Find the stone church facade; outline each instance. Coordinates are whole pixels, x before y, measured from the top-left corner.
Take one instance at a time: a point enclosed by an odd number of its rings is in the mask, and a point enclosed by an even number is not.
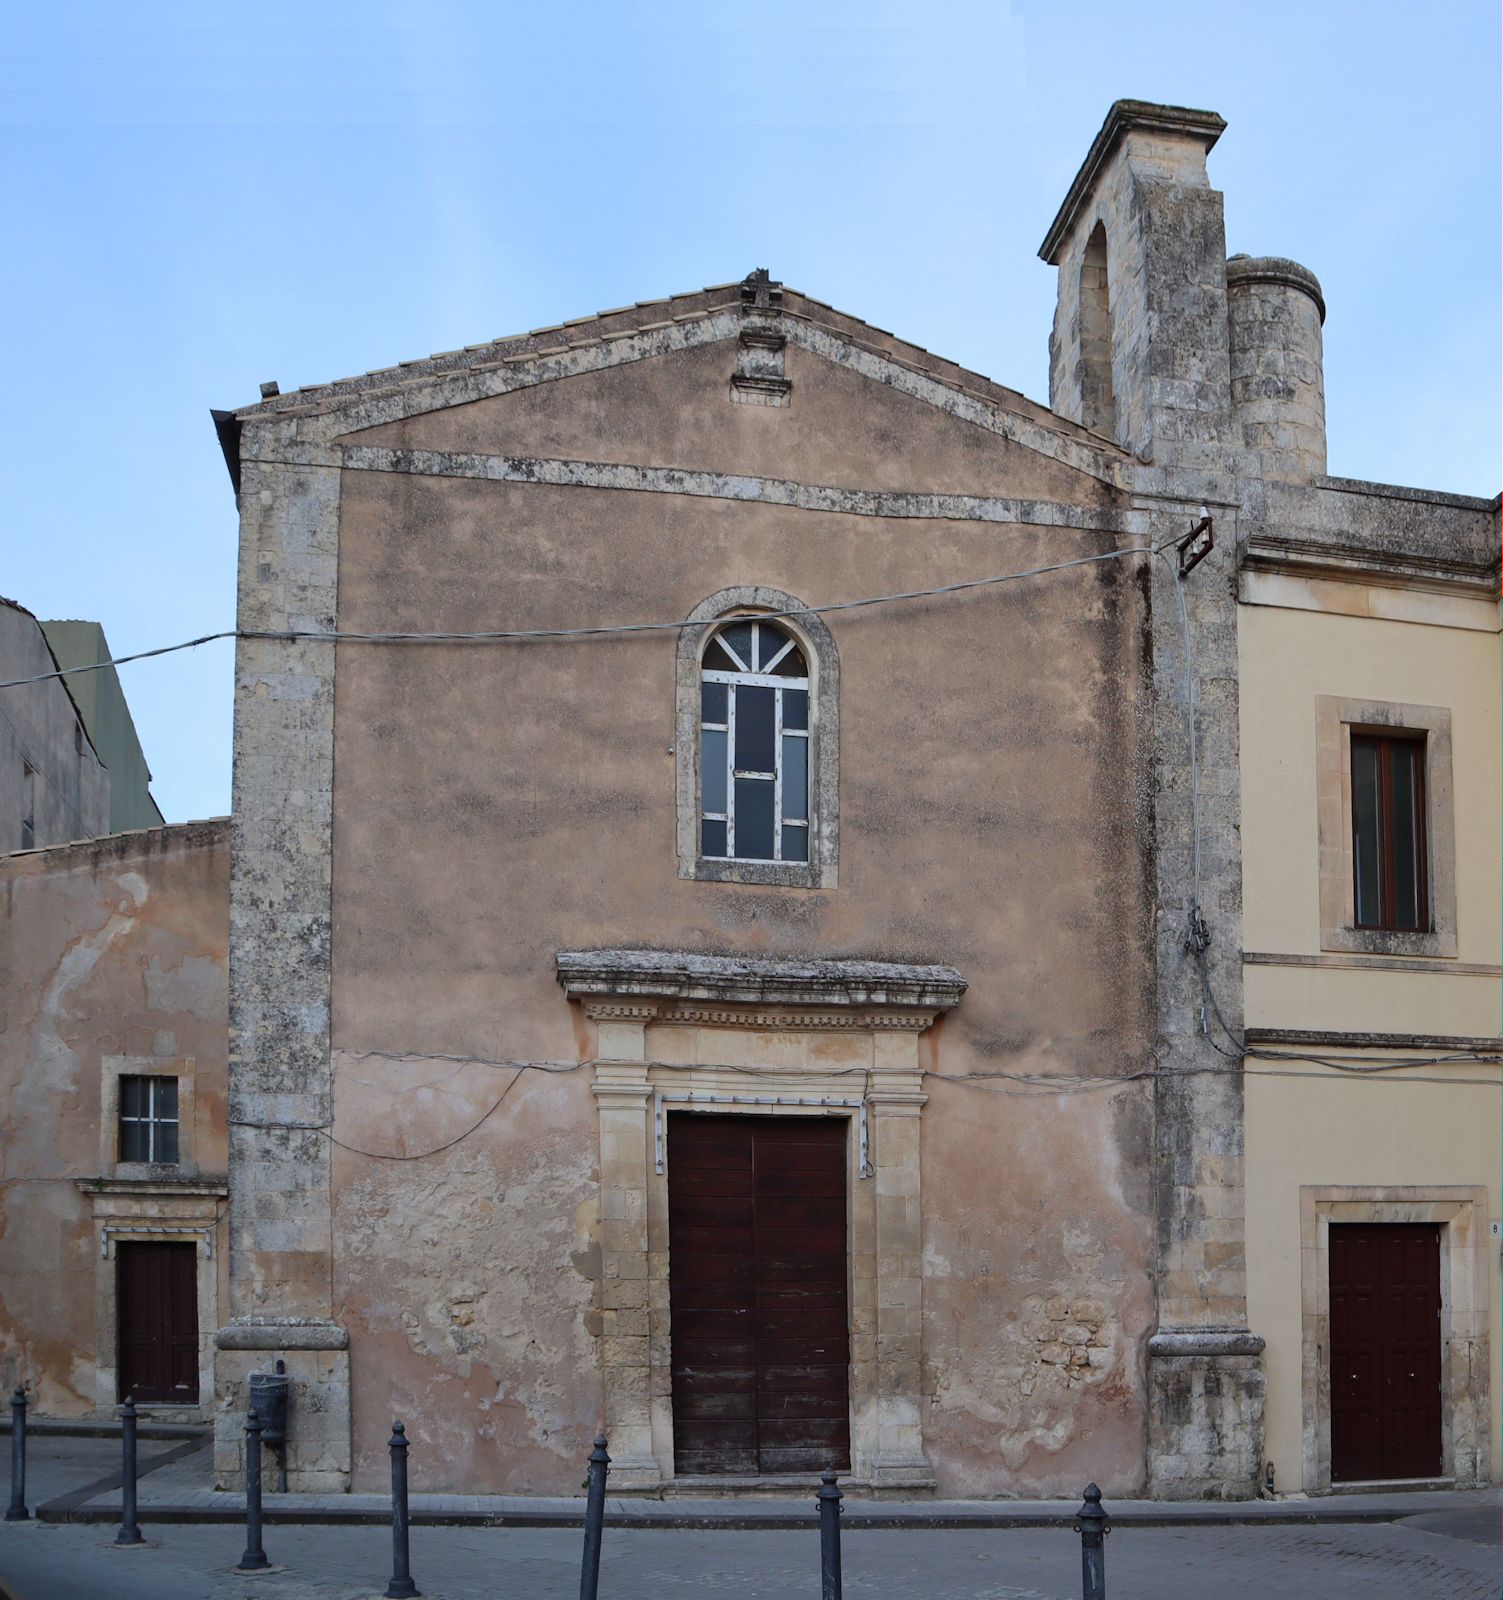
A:
[[[241,512],[229,975],[229,1290],[214,1353],[220,1477],[232,1483],[249,1373],[284,1359],[295,1386],[289,1481],[308,1490],[377,1486],[391,1416],[407,1420],[416,1487],[542,1493],[576,1488],[582,1441],[603,1424],[620,1488],[659,1493],[769,1484],[831,1463],[873,1495],[1069,1494],[1092,1476],[1112,1494],[1250,1495],[1264,1466],[1264,1340],[1248,1320],[1242,1071],[1223,1042],[1242,1033],[1238,562],[1295,515],[1308,545],[1425,540],[1365,500],[1334,521],[1325,470],[1319,284],[1291,261],[1230,259],[1205,158],[1224,127],[1213,113],[1119,101],[1094,143],[1040,250],[1059,273],[1049,409],[775,282],[767,274],[287,395],[217,417]],[[1452,506],[1434,511],[1470,551],[1486,518]],[[1182,579],[1178,544],[1199,527],[1215,545]]]

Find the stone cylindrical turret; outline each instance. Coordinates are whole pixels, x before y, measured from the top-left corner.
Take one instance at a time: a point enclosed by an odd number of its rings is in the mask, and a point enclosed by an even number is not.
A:
[[[1286,481],[1308,481],[1327,472],[1322,330],[1326,310],[1318,280],[1307,268],[1284,258],[1237,255],[1227,261],[1231,393],[1234,421],[1245,447],[1260,454],[1262,475]]]

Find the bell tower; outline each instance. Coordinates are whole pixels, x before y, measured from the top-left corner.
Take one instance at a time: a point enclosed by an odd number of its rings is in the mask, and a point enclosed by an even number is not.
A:
[[[1147,562],[1155,711],[1152,735],[1155,924],[1154,1185],[1156,1327],[1146,1350],[1147,1474],[1151,1493],[1160,1498],[1239,1498],[1256,1494],[1264,1437],[1264,1339],[1249,1327],[1246,1271],[1244,1094],[1240,1052],[1243,1012],[1237,548],[1246,503],[1260,500],[1265,477],[1323,471],[1318,376],[1317,284],[1293,264],[1234,262],[1230,301],[1222,197],[1209,183],[1206,159],[1226,124],[1213,112],[1122,99],[1112,106],[1039,251],[1058,272],[1057,310],[1051,337],[1051,406],[1058,414],[1108,436],[1131,454],[1132,528],[1140,542],[1166,551],[1191,529],[1214,519],[1214,546],[1187,578],[1164,558]]]
[[[1210,186],[1205,159],[1226,125],[1212,112],[1119,99],[1112,107],[1038,252],[1059,274],[1057,309],[1050,341],[1050,405],[1058,414],[1107,435],[1145,461],[1154,460],[1170,445],[1183,465],[1230,438],[1230,376],[1223,196]]]

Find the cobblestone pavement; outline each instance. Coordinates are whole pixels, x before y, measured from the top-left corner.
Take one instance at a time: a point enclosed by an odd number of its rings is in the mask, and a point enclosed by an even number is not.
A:
[[[1495,1511],[1421,1518],[1444,1529],[1399,1524],[1116,1530],[1107,1543],[1109,1600],[1498,1600],[1503,1565]],[[13,1600],[359,1600],[380,1594],[390,1569],[390,1533],[379,1527],[268,1527],[264,1543],[283,1570],[252,1578],[230,1573],[244,1542],[239,1528],[174,1525],[148,1528],[148,1549],[112,1550],[112,1530],[96,1526],[0,1525],[0,1588]],[[844,1538],[845,1595],[863,1600],[1079,1600],[1079,1543],[1068,1531],[850,1530]],[[743,1600],[798,1600],[819,1595],[817,1533],[606,1530],[601,1600],[674,1600],[680,1596],[725,1595]],[[413,1533],[413,1574],[428,1600],[571,1600],[578,1595],[580,1536],[575,1530],[417,1528]]]

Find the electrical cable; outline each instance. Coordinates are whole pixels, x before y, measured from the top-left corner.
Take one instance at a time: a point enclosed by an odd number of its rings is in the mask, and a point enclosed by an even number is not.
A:
[[[1206,957],[1212,936],[1201,909],[1202,859],[1198,738],[1195,725],[1196,689],[1192,639],[1182,573],[1170,563],[1184,646],[1184,696],[1191,788],[1191,901],[1184,947],[1195,962],[1201,990],[1201,1034],[1215,1051],[1227,1060],[1290,1061],[1362,1076],[1453,1063],[1485,1065],[1503,1063],[1503,1055],[1462,1054],[1361,1063],[1332,1057],[1254,1050],[1226,1021],[1215,994]],[[333,630],[224,630],[172,645],[118,656],[102,662],[0,682],[0,688],[18,687],[194,648],[223,639],[294,642],[398,644],[495,643],[633,635],[707,626],[703,621],[682,620],[573,628],[460,632],[368,632]],[[465,1131],[431,1150],[409,1154],[367,1151],[338,1140],[326,1124],[231,1120],[231,1126],[316,1131],[348,1153],[379,1160],[422,1160],[450,1149],[481,1127],[500,1107],[525,1071],[573,1072],[596,1063],[587,1060],[574,1063],[495,1061],[477,1057],[370,1049],[340,1052],[349,1056],[444,1061],[513,1070],[513,1077],[487,1111]],[[1008,573],[926,588],[758,614],[772,619],[826,614],[954,594],[1140,554],[1167,557],[1177,538],[1154,545],[1137,544]],[[1121,1074],[1059,1075],[994,1072],[947,1074],[925,1070],[922,1076],[998,1092],[1068,1092],[1162,1078],[1226,1073],[1227,1067],[1155,1068]],[[726,1065],[649,1062],[643,1066],[683,1070],[727,1070],[758,1077],[789,1076],[783,1069]],[[1404,1082],[1503,1084],[1501,1080],[1409,1076]],[[832,1069],[831,1075],[864,1073],[863,1104],[871,1098],[869,1068]],[[1253,1075],[1311,1076],[1266,1067],[1253,1069]],[[1219,1044],[1212,1031],[1212,1019],[1232,1048]]]
[[[672,621],[570,628],[457,632],[425,632],[321,630],[224,630],[178,644],[119,656],[101,662],[0,682],[0,689],[18,687],[194,648],[223,639],[278,642],[404,644],[499,643],[631,635],[710,626],[705,620],[677,619]],[[1139,554],[1156,554],[1153,546],[1133,545],[1017,571],[931,587],[757,614],[767,620],[826,614],[955,594]]]
[[[566,1074],[613,1062],[601,1057],[572,1062],[507,1061],[464,1055],[371,1049],[341,1050],[343,1056],[381,1058],[405,1062],[440,1061],[512,1071],[512,1078],[484,1113],[461,1132],[429,1150],[407,1153],[372,1151],[337,1139],[328,1123],[262,1122],[230,1118],[230,1126],[268,1130],[318,1132],[337,1148],[366,1159],[389,1161],[423,1160],[445,1152],[472,1135],[494,1115],[527,1071]],[[994,1070],[955,1074],[920,1068],[920,1077],[987,1092],[1055,1096],[1100,1088],[1111,1089],[1149,1080],[1225,1074],[1219,1065],[1145,1068],[1117,1074],[1031,1074]],[[1332,1068],[1377,1079],[1386,1073],[1405,1071],[1412,1075],[1388,1081],[1503,1088],[1503,1075],[1493,1078],[1420,1075],[1412,1069],[1448,1064],[1503,1065],[1503,1054],[1461,1053],[1363,1063],[1302,1053],[1249,1050],[1248,1055],[1262,1061],[1300,1063]],[[797,1084],[801,1075],[793,1068],[751,1067],[742,1064],[646,1060],[633,1064],[648,1069],[689,1072],[724,1071]],[[871,1068],[863,1065],[828,1069],[820,1076],[863,1076],[862,1105],[871,1105]],[[1311,1073],[1259,1067],[1248,1075],[1311,1078]],[[19,1182],[68,1181],[72,1179],[0,1179],[0,1187]],[[412,1085],[402,1093],[433,1085]],[[871,1177],[870,1163],[861,1176]]]

